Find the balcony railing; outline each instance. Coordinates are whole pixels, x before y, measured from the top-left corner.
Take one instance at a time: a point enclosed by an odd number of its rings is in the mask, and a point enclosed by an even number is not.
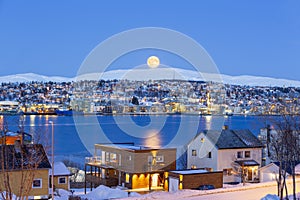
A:
[[[99,156],[95,156],[93,157],[85,157],[85,163],[94,164],[100,164],[98,165],[102,164],[101,157]]]

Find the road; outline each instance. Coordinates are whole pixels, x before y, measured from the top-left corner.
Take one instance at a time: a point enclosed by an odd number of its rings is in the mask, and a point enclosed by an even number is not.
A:
[[[194,200],[242,200],[258,200],[267,195],[268,194],[277,194],[277,187],[278,186],[275,185],[271,186],[266,186],[258,188],[243,190],[231,192],[227,192],[198,196],[184,197],[181,199]],[[292,185],[290,182],[288,185],[288,194],[291,195],[292,193]],[[297,187],[296,191],[300,192],[300,184],[298,181],[297,183]]]

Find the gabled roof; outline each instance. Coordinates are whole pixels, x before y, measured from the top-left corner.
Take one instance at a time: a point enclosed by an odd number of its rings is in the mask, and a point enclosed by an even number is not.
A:
[[[54,165],[54,176],[70,176],[72,175],[66,166],[63,162],[55,162]],[[49,170],[49,175],[52,175],[52,170]]]
[[[293,172],[292,167],[290,162],[282,162],[282,168],[285,168],[286,165],[286,172],[289,174],[293,174]],[[300,165],[300,161],[296,161],[295,164],[295,174],[297,174],[296,172],[296,168],[299,163]],[[279,167],[280,166],[280,162],[272,162]]]
[[[220,130],[222,131],[214,130],[207,130],[203,131],[203,134],[214,144],[215,144],[216,148],[221,149],[228,149],[249,148],[262,148],[263,144],[259,141],[257,137],[252,134],[249,130],[231,130],[228,129],[224,130]],[[202,133],[198,133],[193,140],[194,140]]]
[[[1,145],[0,148],[0,159],[1,163],[0,166],[0,170],[4,169],[7,170],[18,170],[25,169],[23,170],[30,169],[48,169],[52,168],[47,157],[44,149],[42,145],[40,144],[27,144],[23,145]]]

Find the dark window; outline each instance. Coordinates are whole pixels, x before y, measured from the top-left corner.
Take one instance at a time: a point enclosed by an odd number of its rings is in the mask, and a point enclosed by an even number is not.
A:
[[[192,156],[197,156],[197,151],[193,149],[192,152]]]
[[[66,177],[59,177],[58,182],[60,184],[66,184]]]
[[[207,156],[208,158],[212,158],[212,152],[209,152]]]
[[[250,151],[245,151],[245,158],[250,158],[251,156],[251,155]]]
[[[34,181],[33,179],[32,188],[42,188],[42,179],[35,179]]]
[[[237,158],[243,158],[243,152],[242,151],[238,151],[237,154]]]

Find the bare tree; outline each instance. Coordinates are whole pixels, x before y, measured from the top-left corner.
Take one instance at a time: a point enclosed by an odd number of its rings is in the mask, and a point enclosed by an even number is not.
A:
[[[32,190],[32,184],[35,177],[36,177],[37,169],[41,167],[41,166],[50,168],[51,167],[47,157],[43,146],[39,144],[24,144],[24,138],[20,140],[15,141],[14,145],[10,145],[6,144],[8,129],[7,122],[4,121],[1,131],[2,144],[0,146],[0,194],[3,199],[13,199],[14,195],[16,195],[16,199],[28,199],[29,196]],[[24,137],[24,126],[23,122],[19,124],[19,134]]]
[[[244,164],[241,165],[236,162],[237,160],[236,156],[234,154],[232,157],[232,162],[231,164],[233,172],[234,175],[240,177],[241,179],[242,184],[243,182],[243,186],[245,186],[246,182],[246,170]]]
[[[182,147],[184,148],[179,148],[181,149],[180,151],[180,153],[181,151],[180,156],[177,160],[177,165],[179,169],[187,169],[188,165],[187,167],[187,158],[188,154],[187,156],[187,151],[186,147]]]
[[[289,168],[291,169],[291,173],[293,181],[293,199],[296,199],[296,191],[295,168],[296,165],[299,160],[300,147],[299,132],[300,134],[299,125],[299,116],[291,115],[287,115],[285,114],[280,117],[273,123],[275,127],[277,133],[271,136],[271,150],[273,153],[271,157],[275,160],[279,162],[279,175],[277,180],[278,190],[278,196],[283,200],[283,194],[286,187],[286,174]],[[287,196],[287,189],[286,194]]]

